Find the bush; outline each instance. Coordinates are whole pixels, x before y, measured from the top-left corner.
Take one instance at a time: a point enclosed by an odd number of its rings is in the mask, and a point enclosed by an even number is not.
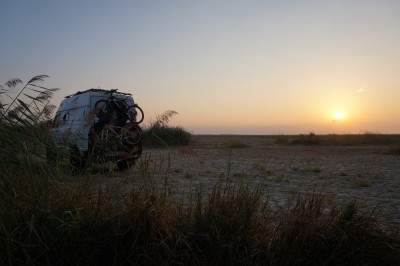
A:
[[[151,123],[149,127],[143,129],[143,145],[149,147],[160,147],[181,146],[185,146],[190,144],[192,139],[192,135],[181,126],[176,126],[172,127],[168,124],[171,117],[177,114],[175,111],[169,110],[158,116],[157,117],[155,122]]]
[[[310,145],[319,145],[320,143],[320,139],[315,133],[311,132],[307,135],[301,134],[298,138],[291,141],[291,144]]]

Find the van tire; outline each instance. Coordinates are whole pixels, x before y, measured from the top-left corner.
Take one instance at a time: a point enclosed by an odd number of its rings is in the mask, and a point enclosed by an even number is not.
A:
[[[116,163],[119,170],[124,170],[130,167],[130,165],[129,165],[127,160],[118,160]]]

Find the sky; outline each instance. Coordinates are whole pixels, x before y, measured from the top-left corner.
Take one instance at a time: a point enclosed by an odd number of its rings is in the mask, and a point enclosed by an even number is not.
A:
[[[91,88],[112,89],[132,93],[135,100],[145,111],[145,123],[149,124],[160,114],[170,109],[180,113],[171,120],[171,125],[180,125],[195,134],[300,134],[312,132],[317,134],[374,132],[381,133],[400,133],[400,0],[337,0],[333,1],[301,0],[197,0],[154,0],[108,1],[0,0],[0,85],[15,77],[26,82],[35,75],[44,74],[51,76],[40,85],[59,88],[53,99],[53,104],[58,105],[65,96]]]

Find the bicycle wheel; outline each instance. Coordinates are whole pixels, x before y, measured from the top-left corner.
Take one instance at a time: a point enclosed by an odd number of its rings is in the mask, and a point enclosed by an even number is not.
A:
[[[135,123],[140,124],[144,119],[144,113],[142,109],[136,104],[129,106],[128,111],[128,116],[130,121]]]
[[[134,146],[140,143],[141,141],[142,134],[142,130],[137,124],[131,123],[126,125],[121,129],[121,136],[124,144],[128,146]]]
[[[95,109],[99,109],[96,114],[96,115],[100,120],[101,122],[105,123],[109,123],[112,118],[112,108],[109,104],[107,100],[100,100],[95,103]]]

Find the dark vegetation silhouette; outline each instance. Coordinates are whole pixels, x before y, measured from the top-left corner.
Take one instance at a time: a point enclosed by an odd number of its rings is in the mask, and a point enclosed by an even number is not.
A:
[[[169,124],[170,120],[173,116],[178,114],[177,111],[169,110],[156,117],[155,121],[151,122],[149,126],[144,128],[143,133],[143,140],[144,146],[149,147],[164,147],[185,146],[190,145],[192,137],[191,133],[181,126],[170,126]]]

